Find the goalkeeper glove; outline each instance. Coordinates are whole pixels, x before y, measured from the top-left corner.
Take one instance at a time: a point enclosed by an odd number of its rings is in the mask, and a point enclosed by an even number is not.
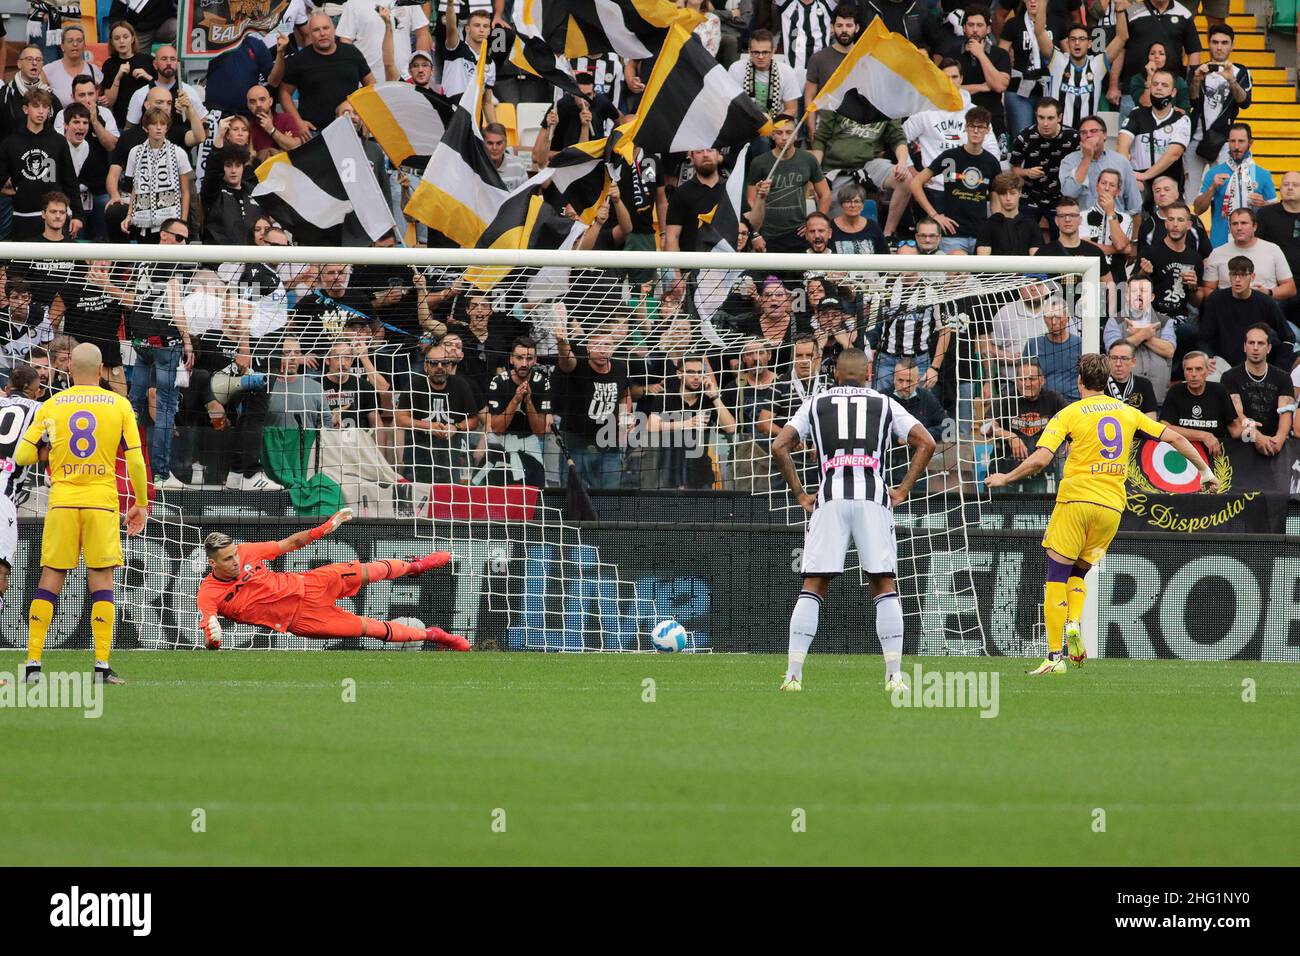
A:
[[[309,532],[310,541],[315,542],[332,532],[340,525],[353,517],[353,511],[349,508],[343,508],[326,522]]]
[[[217,650],[220,648],[222,639],[222,630],[216,615],[212,615],[208,620],[207,625],[207,631],[205,637],[205,646],[210,650]]]

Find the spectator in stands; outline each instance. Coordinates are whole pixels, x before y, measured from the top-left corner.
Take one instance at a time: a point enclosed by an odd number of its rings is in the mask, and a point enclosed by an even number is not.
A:
[[[723,0],[719,5],[721,36],[718,57],[719,63],[728,69],[738,60],[740,49],[745,48],[754,14],[755,0]]]
[[[329,347],[323,364],[322,385],[330,417],[329,428],[357,428],[377,431],[382,425],[380,410],[384,393],[388,392],[389,384],[369,360],[368,350],[360,339],[350,336],[339,340]],[[364,353],[369,366],[363,366],[361,359]]]
[[[202,124],[208,113],[202,93],[195,87],[178,79],[179,61],[176,49],[171,46],[163,46],[155,53],[153,63],[155,77],[151,87],[147,86],[136,90],[129,102],[126,115],[127,123],[133,125],[141,125],[148,90],[154,86],[172,91],[175,114],[172,119],[189,123],[192,113],[199,123],[197,130],[201,132],[196,142],[202,142],[207,136]]]
[[[793,115],[797,112],[800,92],[794,71],[787,62],[774,60],[774,41],[772,32],[758,28],[749,39],[749,61],[738,60],[731,65],[728,72],[741,86],[746,95],[754,101],[760,111],[772,118],[782,114]],[[760,140],[751,147],[750,161],[770,149],[770,144],[765,140]]]
[[[375,79],[363,54],[354,45],[337,43],[333,22],[327,14],[319,10],[307,21],[312,46],[301,50],[287,59],[279,93],[281,108],[293,119],[296,129],[310,133],[324,130],[334,119],[338,108],[350,94],[360,87],[374,85]],[[448,62],[444,78],[457,72],[452,63]],[[298,103],[294,103],[293,94],[298,92]]]
[[[830,181],[829,186],[834,189],[864,178],[889,197],[888,215],[883,225],[886,239],[894,234],[910,200],[909,184],[913,171],[907,143],[899,121],[893,120],[868,124],[859,124],[833,111],[825,111],[810,152]]]
[[[914,359],[906,356],[894,366],[891,385],[887,392],[901,404],[905,410],[920,422],[937,442],[942,441],[946,416],[941,403],[931,390],[920,385],[920,372]]]
[[[56,111],[62,108],[63,102],[55,97],[44,77],[43,68],[44,59],[39,47],[27,46],[20,52],[17,69],[12,80],[6,85],[0,98],[0,139],[26,129],[28,125],[24,109],[27,93],[33,90],[42,89],[51,94],[51,110]],[[54,119],[51,114],[46,130],[52,132]]]
[[[794,339],[790,370],[778,376],[775,416],[779,424],[787,423],[807,399],[826,385],[827,381],[820,371],[822,349],[816,336],[811,333],[802,333]]]
[[[732,456],[732,468],[736,489],[765,494],[771,487],[770,442],[780,433],[772,412],[777,398],[776,389],[777,376],[772,370],[772,354],[768,342],[754,338],[743,346],[739,367],[725,392],[726,405],[733,413],[737,427]]]
[[[552,406],[551,390],[547,375],[536,363],[537,349],[534,340],[521,336],[514,341],[509,357],[509,371],[503,370],[491,378],[487,390],[490,413],[490,431],[497,439],[493,446],[503,451],[508,484],[525,484],[540,488],[545,487],[545,470],[542,457],[542,439],[550,430]]]
[[[672,252],[680,251],[691,252],[697,251],[696,240],[701,215],[708,214],[726,199],[724,183],[720,173],[721,154],[715,149],[690,150],[688,157],[694,172],[693,177],[673,190],[668,201],[664,242],[665,250]]]
[[[596,334],[585,344],[570,344],[567,337],[557,334],[558,360],[553,385],[566,445],[580,476],[589,487],[597,489],[619,488],[621,475],[621,449],[618,436],[618,415],[629,386],[627,367],[622,361],[612,359],[616,342],[609,334]]]
[[[543,169],[557,153],[573,145],[595,141],[605,137],[620,115],[616,106],[607,98],[595,92],[593,75],[588,73],[574,75],[578,88],[586,95],[565,94],[548,113],[532,149],[533,163]]]
[[[89,131],[105,150],[110,152],[115,148],[121,133],[112,112],[107,108],[100,105],[95,81],[88,75],[83,74],[76,77],[71,81],[71,99],[64,100],[65,104],[78,103],[86,108],[88,115]],[[54,132],[64,133],[65,113],[61,110],[56,115],[54,121]]]
[[[1082,339],[1069,330],[1070,314],[1064,302],[1055,299],[1045,302],[1042,315],[1046,331],[1026,343],[1022,355],[1023,361],[1034,361],[1043,375],[1047,388],[1070,401],[1079,399],[1077,383],[1078,361],[1082,354]]]
[[[1135,373],[1135,348],[1127,342],[1117,338],[1107,349],[1110,371],[1107,383],[1107,391],[1110,396],[1135,408],[1153,419],[1157,418],[1160,402],[1150,379]],[[1167,391],[1169,375],[1166,368],[1164,378]]]
[[[999,35],[998,46],[1010,56],[1012,62],[1011,81],[1004,95],[1008,139],[1014,141],[1021,132],[1034,124],[1034,109],[1040,98],[1047,94],[1050,79],[1046,69],[1055,47],[1052,30],[1044,29],[1041,34],[1036,28],[1035,21],[1041,11],[1045,17],[1048,0],[1018,0],[1002,25]]]
[[[1001,164],[984,150],[982,144],[990,122],[988,110],[977,106],[968,111],[966,122],[966,142],[963,146],[944,151],[911,180],[912,196],[928,217],[934,220],[942,229],[941,249],[946,252],[956,249],[968,254],[974,253],[981,223],[987,218],[989,190],[993,179],[1001,173]],[[927,183],[936,176],[942,176],[944,187],[943,214],[937,210],[925,188]]]
[[[1155,73],[1167,69],[1173,76],[1174,84],[1173,105],[1184,112],[1190,113],[1191,107],[1187,83],[1179,71],[1168,66],[1166,49],[1163,43],[1155,42],[1148,50],[1146,63],[1142,72],[1132,77],[1128,89],[1128,94],[1133,104],[1133,108],[1151,106],[1151,81]],[[1120,122],[1124,123],[1132,112],[1131,108]]]
[[[1183,157],[1191,137],[1191,121],[1187,114],[1173,105],[1174,74],[1166,69],[1153,72],[1149,85],[1151,106],[1139,106],[1130,112],[1121,129],[1117,143],[1117,151],[1129,159],[1136,180],[1145,193],[1149,189],[1148,182],[1165,173],[1179,183],[1184,179]]]
[[[269,90],[264,85],[255,85],[247,91],[245,101],[251,135],[250,146],[254,154],[254,161],[260,163],[275,152],[293,150],[305,140],[288,114],[276,111]]]
[[[1106,254],[1094,243],[1082,238],[1080,233],[1082,217],[1078,201],[1064,195],[1057,203],[1054,213],[1054,218],[1057,228],[1057,238],[1041,246],[1037,254],[1041,256],[1089,256],[1100,259],[1102,264],[1101,277],[1104,292],[1108,298],[1113,295],[1114,287],[1112,274],[1105,267],[1107,260]],[[1073,296],[1074,290],[1067,285],[1066,291]]]
[[[1177,346],[1176,324],[1174,319],[1154,308],[1155,298],[1152,282],[1144,276],[1136,275],[1128,284],[1124,315],[1112,315],[1107,321],[1103,334],[1103,344],[1110,355],[1113,347],[1124,346],[1128,349],[1129,372],[1134,372],[1151,385],[1156,405],[1148,408],[1143,404],[1142,411],[1151,411],[1165,398],[1171,377],[1172,362]]]
[[[1215,248],[1206,261],[1203,292],[1208,293],[1227,283],[1230,259],[1243,255],[1252,261],[1255,275],[1253,287],[1280,301],[1292,298],[1296,295],[1296,283],[1285,258],[1277,245],[1257,237],[1257,215],[1253,209],[1243,207],[1233,211],[1229,218],[1230,243]]]
[[[244,109],[247,93],[256,85],[267,82],[273,71],[275,60],[272,48],[278,45],[273,38],[283,36],[277,32],[265,38],[256,34],[246,34],[238,44],[227,49],[209,61],[205,84],[205,106],[228,116]]]
[[[1068,155],[1061,161],[1060,176],[1062,195],[1077,200],[1082,208],[1090,208],[1097,203],[1096,183],[1101,170],[1110,169],[1120,171],[1122,183],[1120,206],[1124,211],[1132,213],[1140,211],[1143,205],[1142,193],[1131,164],[1124,154],[1106,148],[1106,125],[1098,116],[1088,116],[1079,125],[1080,149]]]
[[[1162,44],[1166,53],[1165,69],[1182,76],[1188,65],[1199,65],[1201,58],[1201,46],[1194,16],[1186,7],[1174,0],[1146,0],[1141,3],[1131,3],[1121,14],[1127,28],[1129,38],[1125,46],[1123,64],[1120,76],[1121,86],[1128,88],[1134,75],[1141,75],[1149,59],[1149,51],[1154,43]],[[1125,120],[1136,104],[1132,96],[1126,96],[1120,104],[1121,122]]]
[[[1282,452],[1291,433],[1296,402],[1290,376],[1276,365],[1269,363],[1271,328],[1261,322],[1247,330],[1243,344],[1244,362],[1223,373],[1222,384],[1227,391],[1239,416],[1233,436],[1254,447],[1259,454],[1270,457],[1277,456]],[[1289,491],[1289,473],[1281,478],[1286,483],[1276,490]]]
[[[216,149],[207,158],[207,170],[201,195],[204,212],[203,242],[210,244],[242,244],[246,239],[253,224],[263,212],[252,195],[252,186],[245,178],[247,167],[243,156],[232,150]]]
[[[479,378],[466,375],[462,369],[465,357],[462,334],[454,332],[447,332],[436,342],[445,348],[447,358],[451,363],[451,375],[468,384],[474,392],[476,402],[475,407],[480,410],[480,428],[484,426],[487,406],[486,395],[486,383]]]
[[[73,79],[88,74],[97,87],[103,81],[103,75],[99,68],[85,57],[86,38],[84,29],[79,23],[69,23],[62,28],[61,59],[55,60],[44,67],[45,78],[55,96],[61,103],[66,104],[74,100]]]
[[[1190,351],[1183,357],[1183,381],[1171,386],[1161,408],[1160,421],[1192,441],[1201,442],[1212,459],[1225,452],[1223,445],[1230,437],[1237,437],[1242,431],[1237,423],[1238,413],[1225,387],[1218,382],[1209,380],[1210,358],[1202,351]]]
[[[30,359],[33,350],[46,344],[53,338],[53,330],[43,309],[36,313],[32,308],[33,298],[31,287],[25,278],[10,274],[6,280],[4,304],[0,309],[0,360],[5,370]]]
[[[811,102],[853,47],[859,31],[859,13],[855,4],[843,1],[833,10],[830,42],[819,49],[809,58],[803,92],[803,102],[807,104]],[[816,151],[816,132],[818,124],[834,115],[833,111],[817,111],[808,115],[806,122],[808,137]]]
[[[682,360],[674,388],[666,390],[650,401],[646,431],[658,436],[658,473],[660,487],[686,490],[712,488],[714,484],[713,464],[707,452],[708,437],[716,427],[732,436],[737,430],[736,420],[722,398],[716,381],[703,358],[687,357]]]
[[[1021,212],[1020,205],[1024,180],[1015,173],[1007,172],[994,176],[990,189],[990,206],[993,212],[980,227],[977,236],[976,255],[1034,255],[1042,244],[1042,234],[1036,217],[1030,218]]]
[[[412,52],[412,41],[415,48],[427,52],[433,49],[428,17],[421,6],[389,6],[379,0],[361,0],[355,3],[349,0],[337,24],[337,35],[341,41],[353,44],[365,57],[372,73],[376,78],[385,77],[383,45],[386,30],[392,30],[393,62],[398,75],[390,78],[394,80],[407,75]]]
[[[1055,226],[1052,213],[1057,199],[1061,196],[1060,166],[1064,158],[1079,148],[1079,135],[1077,130],[1062,125],[1061,103],[1054,98],[1046,97],[1039,100],[1034,110],[1035,125],[1020,131],[1010,149],[1010,172],[1022,178],[1024,191],[1021,207],[1025,216],[1038,228],[1045,219],[1054,236]]]
[[[990,34],[990,12],[987,6],[976,3],[965,7],[962,20],[964,41],[961,52],[957,58],[962,68],[962,88],[971,94],[974,104],[988,111],[994,133],[1000,138],[1007,134],[1006,118],[1003,108],[1003,94],[1010,87],[1012,68],[1011,58],[1005,50],[993,44]]]
[[[487,153],[508,191],[512,191],[528,179],[529,175],[528,163],[507,148],[507,129],[499,123],[490,123],[484,127],[483,140]]]
[[[1118,171],[1107,169],[1099,173],[1096,185],[1097,203],[1083,214],[1080,236],[1097,245],[1107,256],[1106,267],[1115,283],[1122,283],[1127,275],[1127,263],[1133,257],[1137,223],[1135,216],[1120,209],[1118,196],[1122,181]]]
[[[135,29],[139,48],[146,51],[156,42],[169,43],[177,39],[176,5],[169,0],[113,0],[109,13],[110,21],[123,21]]]
[[[111,109],[118,129],[123,131],[127,124],[127,108],[137,89],[153,84],[153,60],[147,49],[140,46],[135,28],[126,21],[114,22],[110,30],[110,56],[103,66],[103,79],[101,88],[104,98],[104,105]]]
[[[986,434],[998,442],[998,461],[989,465],[990,472],[1004,471],[1027,458],[1037,447],[1037,443],[1048,423],[1067,403],[1062,396],[1046,387],[1042,369],[1031,359],[1019,363],[1015,377],[1016,393],[1007,401],[1001,402],[1000,412],[986,423]],[[1019,487],[1023,490],[1042,490],[1047,477],[1055,471],[1055,462],[1027,489],[1023,481]]]
[[[120,330],[124,308],[132,299],[132,292],[126,288],[125,275],[112,269],[113,263],[108,260],[92,260],[82,269],[78,269],[60,293],[65,309],[62,330],[79,342],[91,342],[100,348],[109,388],[124,396],[128,393],[122,355]]]
[[[1165,176],[1152,180],[1152,195],[1155,208],[1148,212],[1144,210],[1138,236],[1139,255],[1142,250],[1159,243],[1165,235],[1165,218],[1168,210],[1179,204],[1183,204],[1181,187],[1172,178]],[[1186,235],[1187,248],[1193,251],[1202,263],[1209,255],[1213,248],[1207,230],[1199,217],[1192,215],[1188,206],[1188,214],[1191,218],[1191,225]]]
[[[128,155],[124,174],[132,180],[132,191],[126,216],[121,229],[138,242],[157,242],[164,223],[173,219],[188,220],[190,199],[190,175],[193,171],[187,153],[166,138],[172,119],[171,114],[156,108],[145,115],[142,124],[148,140],[133,147]]]
[[[827,0],[773,0],[776,15],[779,19],[782,49],[786,60],[794,71],[807,71],[811,57],[828,43],[833,33],[833,5]],[[797,99],[799,93],[792,89]]]
[[[956,59],[946,58],[941,61],[941,70],[959,90],[962,102],[961,108],[953,111],[925,110],[907,117],[903,123],[903,133],[908,142],[919,148],[922,168],[929,166],[939,154],[951,148],[960,148],[966,141],[966,115],[972,107],[971,93],[961,88],[961,66]],[[998,140],[990,127],[986,132],[982,145],[985,151],[1000,161],[1002,157]],[[943,179],[935,178],[926,183],[937,209],[941,203],[944,186]],[[891,0],[880,1],[892,6]]]
[[[813,155],[794,144],[795,119],[790,115],[782,114],[776,117],[772,135],[774,150],[751,160],[747,177],[748,203],[752,207],[758,199],[757,192],[758,184],[763,181],[771,182],[766,198],[765,214],[760,233],[769,252],[802,252],[807,247],[802,232],[806,211],[806,193],[809,186],[813,188],[818,210],[824,213],[830,209],[831,193],[819,163]]]
[[[680,8],[689,9],[703,16],[704,20],[694,28],[693,33],[699,37],[707,52],[716,58],[719,51],[721,40],[721,31],[720,20],[717,14],[713,12],[713,6],[710,0],[676,0],[676,5]]]
[[[1241,110],[1250,108],[1252,97],[1252,79],[1249,69],[1231,61],[1236,32],[1226,24],[1211,25],[1208,31],[1209,61],[1201,64],[1192,71],[1189,92],[1194,108],[1192,113],[1193,133],[1185,162],[1188,171],[1187,190],[1189,195],[1201,187],[1206,166],[1212,166],[1228,158],[1223,148]]]
[[[1117,105],[1120,99],[1118,87],[1113,85],[1117,78],[1110,68],[1122,53],[1127,39],[1127,25],[1120,19],[1116,25],[1098,27],[1105,37],[1105,51],[1094,51],[1091,31],[1079,21],[1065,26],[1065,41],[1062,49],[1057,49],[1058,41],[1054,31],[1049,31],[1047,15],[1051,2],[1039,3],[1035,18],[1035,29],[1046,72],[1045,94],[1058,103],[1058,124],[1065,129],[1077,131],[1083,119],[1097,114],[1103,107],[1103,99],[1109,87],[1112,94],[1108,99]]]
[[[45,194],[54,188],[70,196],[80,196],[80,187],[68,143],[63,137],[53,131],[50,120],[53,98],[46,89],[30,89],[25,97],[23,108],[26,125],[22,130],[14,132],[0,141],[0,184],[10,180],[15,190],[10,234],[15,241],[36,238],[43,230],[41,214]],[[68,230],[70,237],[76,238],[84,224],[84,213],[78,208],[72,212]]]
[[[1189,324],[1202,299],[1200,288],[1203,266],[1200,256],[1189,247],[1191,214],[1186,204],[1179,200],[1168,206],[1165,219],[1161,221],[1162,238],[1150,245],[1141,248],[1135,280],[1139,275],[1150,278],[1153,296],[1153,314],[1159,323],[1171,318],[1176,335],[1185,334],[1180,330],[1187,328],[1190,339],[1195,340]],[[1163,323],[1160,334],[1165,335]]]
[[[850,183],[840,187],[836,194],[836,200],[841,211],[832,221],[831,247],[834,252],[842,254],[887,254],[889,250],[888,244],[878,224],[862,215],[867,191],[858,183]]]
[[[109,163],[109,153],[97,138],[90,135],[93,113],[80,103],[72,103],[63,111],[62,134],[67,142],[80,189],[75,201],[83,215],[85,226],[82,236],[91,241],[103,242],[108,239],[105,212],[109,199],[106,188],[106,180]]]
[[[1256,288],[1253,262],[1245,256],[1235,256],[1228,262],[1229,287],[1216,289],[1207,296],[1201,311],[1199,327],[1202,350],[1214,358],[1211,364],[1212,380],[1217,380],[1228,368],[1241,365],[1246,359],[1243,345],[1250,329],[1263,328],[1268,330],[1273,361],[1281,367],[1289,370],[1296,336],[1273,300],[1265,293]]]
[[[467,17],[463,36],[458,21],[458,12],[450,3],[444,10],[444,40],[442,74],[442,93],[457,101],[475,80],[480,51],[488,39],[492,25],[492,14],[482,9],[472,9]],[[496,121],[494,100],[490,91],[496,81],[496,65],[490,61],[486,66],[483,99],[483,114],[489,123]]]
[[[464,471],[468,464],[468,444],[475,440],[468,434],[480,428],[479,405],[473,387],[464,379],[454,374],[455,363],[444,344],[438,343],[430,346],[424,353],[422,361],[423,374],[413,376],[410,387],[400,390],[395,418],[398,429],[410,429],[411,438],[406,447],[405,462],[411,469],[413,481],[425,483],[464,483]]]
[[[192,368],[194,363],[193,345],[180,304],[195,267],[183,263],[143,262],[135,265],[130,282],[134,293],[126,325],[136,355],[131,374],[129,396],[143,433],[150,424],[150,391],[154,393],[153,426],[149,457],[156,484],[164,482],[171,473],[171,452],[178,395],[176,376],[178,367]],[[163,221],[157,240],[162,245],[185,244],[189,242],[189,226],[179,218]]]
[[[1200,179],[1200,193],[1195,196],[1193,207],[1198,216],[1203,215],[1208,208],[1211,212],[1210,242],[1217,248],[1227,243],[1229,238],[1228,216],[1238,208],[1259,209],[1276,201],[1277,197],[1271,172],[1256,164],[1252,153],[1253,139],[1251,128],[1247,123],[1233,123],[1227,130],[1227,156],[1224,162],[1209,165]]]
[[[1257,233],[1260,239],[1274,243],[1280,248],[1293,275],[1300,274],[1300,172],[1289,171],[1283,175],[1281,186],[1281,202],[1259,208],[1257,220]],[[1281,302],[1284,313],[1289,321],[1300,326],[1300,297],[1292,297]]]
[[[409,74],[409,82],[418,89],[432,93],[437,93],[432,54],[421,50],[416,50],[412,52],[408,66]]]
[[[933,384],[937,378],[929,373],[933,351],[944,348],[949,331],[942,326],[940,311],[935,299],[933,285],[922,274],[905,272],[891,280],[887,294],[880,302],[876,325],[879,330],[878,346],[874,354],[875,388],[884,393],[893,385],[895,367],[905,359],[910,359],[919,377],[924,376],[927,383]]]
[[[997,363],[997,372],[1008,381],[1016,377],[1018,367],[1030,342],[1042,334],[1046,321],[1045,316],[1051,291],[1045,283],[1024,287],[1015,299],[1003,306],[995,313],[987,326],[979,330],[978,352],[985,363]]]

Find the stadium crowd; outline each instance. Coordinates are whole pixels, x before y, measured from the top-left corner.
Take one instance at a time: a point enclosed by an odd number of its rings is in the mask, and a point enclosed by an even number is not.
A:
[[[774,126],[737,168],[738,148],[617,160],[614,187],[573,249],[704,251],[706,222],[736,175],[745,185],[737,252],[897,254],[899,271],[884,278],[809,267],[803,274],[739,273],[710,322],[746,338],[738,359],[725,359],[658,332],[692,320],[691,278],[665,269],[614,275],[579,269],[570,287],[611,308],[608,322],[582,304],[533,310],[467,283],[459,270],[387,266],[9,262],[3,276],[3,377],[20,364],[36,366],[47,394],[66,381],[68,353],[79,340],[101,345],[111,387],[128,396],[148,429],[152,477],[163,491],[207,485],[274,492],[302,476],[306,433],[320,434],[320,454],[367,463],[367,482],[559,481],[551,423],[591,488],[771,488],[767,446],[806,396],[829,378],[837,351],[854,344],[872,350],[876,388],[892,393],[942,441],[965,427],[997,458],[1024,459],[1051,415],[1073,399],[1082,334],[1073,299],[1052,283],[1029,283],[1015,301],[979,305],[968,327],[947,322],[962,302],[937,302],[925,279],[906,273],[906,256],[1083,255],[1100,259],[1106,291],[1100,336],[1112,360],[1111,392],[1219,453],[1226,441],[1247,441],[1263,456],[1279,456],[1293,432],[1300,253],[1300,172],[1275,178],[1252,158],[1252,128],[1237,117],[1251,103],[1251,70],[1234,62],[1227,0],[1202,0],[1210,26],[1204,50],[1193,14],[1177,0],[1028,0],[989,7],[922,0],[677,0],[705,17],[695,33]],[[0,98],[0,240],[294,246],[306,235],[254,195],[260,163],[304,147],[338,116],[349,116],[398,227],[374,242],[342,231],[343,244],[447,245],[403,212],[421,170],[393,166],[346,97],[363,86],[401,80],[453,104],[475,80],[479,45],[489,42],[482,143],[507,190],[572,146],[601,139],[636,112],[655,62],[602,54],[571,63],[580,97],[516,69],[495,37],[510,26],[504,0],[385,6],[374,0],[322,6],[291,0],[280,26],[210,60],[202,86],[182,82],[167,3],[115,4],[106,63],[88,61],[84,29],[66,22],[58,47],[24,46]],[[868,124],[805,108],[874,18],[924,50],[961,91],[963,108]],[[553,104],[527,143],[517,122],[527,103]],[[574,219],[575,208],[551,185],[542,195],[558,216]]]

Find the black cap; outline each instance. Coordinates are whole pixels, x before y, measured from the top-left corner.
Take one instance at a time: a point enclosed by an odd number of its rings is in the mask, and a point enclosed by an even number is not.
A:
[[[845,311],[845,310],[839,299],[832,297],[825,297],[817,306],[817,311]]]

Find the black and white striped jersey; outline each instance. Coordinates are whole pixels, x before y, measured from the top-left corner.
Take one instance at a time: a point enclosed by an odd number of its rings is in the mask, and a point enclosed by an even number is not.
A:
[[[808,399],[788,424],[796,428],[803,440],[813,442],[822,476],[818,497],[818,505],[834,500],[871,501],[890,509],[889,488],[884,478],[885,458],[893,440],[905,441],[912,428],[919,424],[897,401],[868,387],[839,385],[829,388]]]
[[[0,495],[8,497],[16,506],[26,499],[27,494],[23,486],[29,469],[15,465],[13,460],[18,444],[30,425],[33,417],[41,403],[19,395],[5,396],[0,394]]]
[[[811,0],[805,3],[800,0],[776,0],[779,11],[782,49],[789,66],[796,71],[807,69],[808,62],[815,53],[829,46],[833,39],[833,10],[836,5],[828,0]]]
[[[878,321],[881,326],[880,350],[891,355],[915,356],[930,352],[931,342],[940,330],[941,318],[938,303],[938,288],[924,276],[900,276],[894,281],[889,297],[883,303]]]

